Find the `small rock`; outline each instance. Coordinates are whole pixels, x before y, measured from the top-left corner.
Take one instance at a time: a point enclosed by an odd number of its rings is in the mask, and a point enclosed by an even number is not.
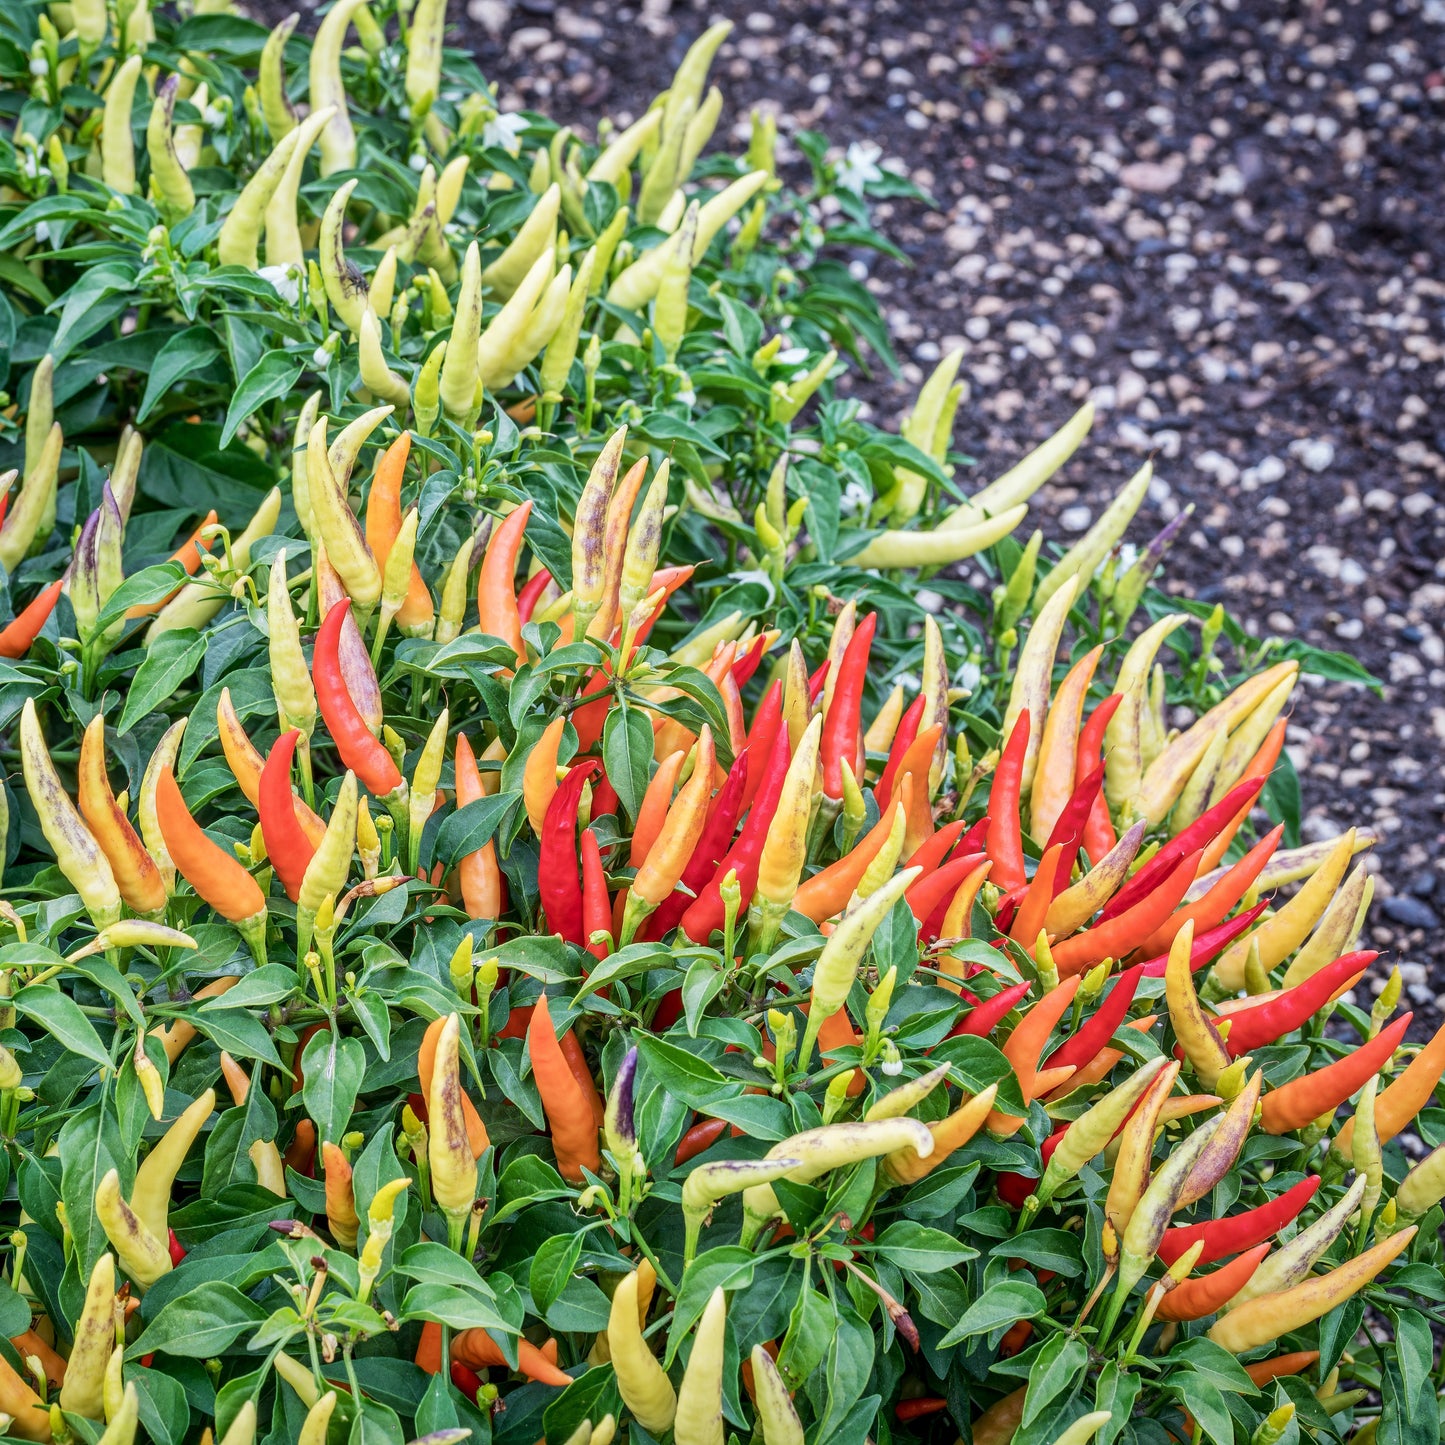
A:
[[[1107,14],[1109,24],[1122,28],[1137,25],[1139,21],[1139,13],[1137,7],[1128,0],[1121,1],[1111,6]]]
[[[1306,469],[1318,473],[1324,472],[1334,462],[1335,448],[1333,443],[1327,439],[1307,439],[1294,443],[1291,447],[1291,451]]]
[[[1434,911],[1418,898],[1406,894],[1393,896],[1384,900],[1381,906],[1384,914],[1390,921],[1405,928],[1431,930],[1439,927],[1439,921]]]
[[[1088,527],[1092,519],[1092,510],[1087,506],[1082,504],[1065,508],[1059,516],[1060,525],[1066,530],[1073,532],[1082,532]]]
[[[1140,194],[1161,194],[1168,191],[1178,184],[1183,174],[1183,159],[1177,156],[1163,162],[1140,161],[1124,166],[1119,173],[1119,181],[1130,190]],[[1133,10],[1132,4],[1128,9]]]
[[[1419,898],[1427,900],[1431,898],[1437,887],[1439,879],[1435,872],[1427,869],[1419,872],[1411,880],[1408,886],[1409,893]]]
[[[1311,228],[1306,237],[1306,249],[1313,256],[1320,258],[1331,255],[1335,247],[1334,231],[1328,222],[1320,221]]]

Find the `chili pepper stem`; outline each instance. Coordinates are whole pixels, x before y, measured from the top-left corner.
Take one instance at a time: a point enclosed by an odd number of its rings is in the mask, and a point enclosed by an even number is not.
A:
[[[1024,1232],[1031,1224],[1041,1207],[1043,1202],[1037,1194],[1032,1193],[1025,1199],[1012,1233],[1016,1236]]]
[[[396,833],[396,854],[401,854],[404,848],[409,859],[411,855],[411,841],[409,837],[409,788],[404,778],[397,786],[379,799],[394,822]]]
[[[301,779],[303,795],[309,808],[315,809],[315,788],[308,735],[303,732],[298,739],[297,748],[297,757]]]
[[[267,910],[263,907],[260,911],[237,923],[236,926],[250,950],[257,967],[265,966],[267,960],[266,930],[268,917]]]
[[[617,947],[621,949],[627,947],[633,940],[637,931],[654,910],[652,905],[630,892],[625,905],[621,930]]]
[[[749,910],[749,931],[747,949],[749,955],[771,951],[788,909],[787,905],[778,905],[766,899],[755,899]]]
[[[451,1252],[461,1254],[463,1246],[465,1231],[471,1212],[469,1208],[465,1211],[447,1212],[446,1217],[448,1233],[448,1247]]]
[[[1143,1338],[1154,1318],[1155,1313],[1165,1294],[1161,1281],[1150,1288],[1139,1314],[1124,1354],[1126,1360],[1136,1358]]]

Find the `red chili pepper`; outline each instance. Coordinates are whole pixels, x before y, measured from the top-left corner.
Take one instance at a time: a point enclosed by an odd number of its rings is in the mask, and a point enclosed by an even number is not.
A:
[[[258,800],[258,813],[267,855],[282,883],[288,897],[294,903],[298,899],[306,870],[316,852],[297,817],[291,782],[291,765],[301,733],[293,728],[281,736],[273,746],[261,771]]]
[[[918,867],[924,871],[920,882],[944,863],[955,843],[964,831],[965,824],[960,820],[945,826],[923,841],[903,865],[905,868]]]
[[[762,760],[770,757],[783,724],[782,711],[783,690],[781,681],[775,681],[768,689],[755,714],[747,736],[746,744],[750,757],[760,760],[758,766],[749,768],[740,810],[744,813],[752,804],[761,787],[765,770]]]
[[[1171,869],[1190,854],[1204,849],[1240,808],[1251,802],[1263,787],[1263,779],[1254,779],[1240,784],[1160,849],[1105,905],[1100,916],[1101,922],[1118,915],[1145,897],[1166,878]]]
[[[901,1422],[906,1423],[942,1412],[947,1409],[947,1401],[940,1397],[919,1397],[900,1401],[895,1408],[896,1418]]]
[[[959,840],[956,851],[960,854],[985,852],[985,844],[991,820],[986,814],[973,824]]]
[[[757,882],[761,854],[773,816],[777,809],[791,754],[786,732],[781,730],[769,753],[753,755],[767,758],[763,780],[736,841],[719,863],[712,877],[682,916],[681,927],[691,942],[705,942],[713,931],[723,926],[726,911],[719,891],[728,871],[735,871],[741,892],[740,913],[747,909]]]
[[[600,960],[607,957],[611,947],[612,910],[607,887],[606,877],[595,833],[590,828],[583,831],[580,845],[582,892],[583,929],[586,949]],[[592,942],[592,935],[600,931],[607,934],[609,939],[599,943]]]
[[[1204,1249],[1196,1263],[1197,1267],[1246,1250],[1270,1239],[1302,1213],[1321,1183],[1320,1175],[1311,1175],[1282,1194],[1253,1209],[1235,1215],[1191,1225],[1172,1227],[1164,1232],[1157,1254],[1166,1267],[1170,1266],[1198,1241],[1204,1243]]]
[[[592,795],[590,813],[592,819],[616,815],[620,800],[615,788],[611,783],[604,769],[595,776],[592,785]]]
[[[877,613],[870,613],[857,626],[847,644],[840,661],[833,692],[824,720],[820,743],[823,794],[832,800],[841,800],[843,793],[843,762],[854,766],[858,752],[863,696],[871,647],[877,624]]]
[[[582,789],[599,764],[595,760],[585,760],[572,768],[557,788],[547,808],[540,841],[538,883],[547,933],[560,934],[567,942],[585,946],[582,884],[580,879],[576,829]]]
[[[1111,694],[1096,707],[1081,729],[1076,757],[1076,777],[1085,776],[1101,765],[1103,737],[1108,724],[1122,702],[1122,694]],[[1083,846],[1091,862],[1097,862],[1118,842],[1105,798],[1101,792],[1095,799],[1084,833]]]
[[[1032,1177],[1013,1172],[1002,1172],[996,1178],[996,1188],[1000,1199],[1012,1208],[1021,1210],[1041,1176]],[[1046,1168],[1052,1156],[1059,1146],[1069,1127],[1068,1122],[1061,1122],[1055,1125],[1053,1133],[1042,1143],[1040,1151],[1042,1164]]]
[[[1179,862],[1164,881],[1145,898],[1124,913],[1058,943],[1053,949],[1053,958],[1061,978],[1073,976],[1107,957],[1122,958],[1150,937],[1180,902],[1195,877],[1200,855],[1195,853]]]
[[[1269,906],[1269,899],[1263,899],[1249,910],[1201,934],[1196,935],[1191,953],[1190,971],[1196,971],[1217,956],[1232,942],[1247,931]],[[1143,977],[1160,978],[1165,976],[1169,955],[1165,953],[1136,966],[1140,968]]]
[[[742,656],[735,659],[731,669],[733,679],[740,691],[746,687],[756,673],[765,654],[768,639],[766,635],[760,634]]]
[[[705,1119],[691,1126],[684,1134],[677,1147],[674,1163],[675,1167],[683,1164],[710,1148],[728,1128],[727,1121],[719,1119]]]
[[[722,787],[714,798],[711,811],[680,878],[681,887],[674,890],[647,921],[643,934],[645,940],[660,939],[676,926],[693,902],[699,890],[714,876],[719,862],[732,840],[750,767],[748,750],[745,746],[735,760]]]
[[[460,1361],[451,1361],[450,1366],[450,1378],[453,1385],[470,1401],[475,1405],[483,1383],[478,1374]]]
[[[1252,1247],[1210,1274],[1185,1280],[1166,1293],[1156,1311],[1156,1318],[1174,1321],[1191,1321],[1216,1313],[1246,1285],[1270,1249],[1268,1241]]]
[[[1401,1041],[1413,1017],[1413,1013],[1406,1013],[1368,1041],[1334,1063],[1308,1073],[1268,1092],[1261,1102],[1261,1126],[1265,1132],[1276,1135],[1303,1128],[1324,1114],[1331,1113],[1381,1070]]]
[[[994,866],[990,881],[1006,893],[1021,887],[1026,883],[1020,816],[1020,796],[1024,763],[1030,735],[1030,712],[1025,708],[1019,715],[1001,753],[996,769],[990,795],[989,810],[991,821],[986,847],[986,851]]]
[[[355,773],[361,784],[376,796],[387,796],[402,785],[401,774],[387,749],[372,735],[350,695],[341,672],[339,653],[341,630],[349,614],[350,599],[343,599],[330,608],[316,636],[313,659],[313,674],[318,706],[344,765]]]
[[[1277,1041],[1312,1017],[1339,991],[1350,986],[1379,955],[1374,951],[1362,951],[1345,955],[1323,968],[1303,982],[1279,996],[1251,1007],[1242,1008],[1225,1016],[1229,1026],[1225,1043],[1231,1056],[1237,1057]]]
[[[25,656],[54,609],[65,581],[62,577],[46,586],[0,633],[0,658],[15,659]]]
[[[1143,970],[1137,965],[1121,973],[1109,993],[1077,1031],[1047,1058],[1044,1068],[1071,1066],[1081,1069],[1103,1049],[1123,1022],[1133,1001]]]
[[[996,1025],[1029,993],[1031,986],[1028,980],[1008,986],[989,998],[982,1001],[952,1027],[948,1037],[963,1035],[986,1038],[990,1036]]]
[[[975,854],[955,858],[916,881],[908,889],[904,895],[909,907],[920,924],[920,939],[924,937],[928,922],[939,904],[950,900],[959,886],[984,860],[983,854]]]
[[[173,1266],[179,1266],[187,1254],[187,1250],[182,1246],[174,1230],[168,1228],[168,1250]]]
[[[830,660],[825,660],[821,666],[811,675],[808,681],[808,692],[810,704],[815,704],[823,691],[831,665]]]
[[[894,737],[887,761],[874,794],[880,810],[886,811],[892,799],[892,791],[899,767],[918,734],[927,702],[926,698],[920,693],[903,713]]]
[[[1068,887],[1073,867],[1084,844],[1088,823],[1101,792],[1104,774],[1103,766],[1096,766],[1075,788],[1058,817],[1045,846],[1045,851],[1055,846],[1061,846],[1060,862],[1054,878],[1054,896],[1056,897]]]
[[[540,597],[552,580],[552,574],[544,567],[531,576],[517,594],[517,609],[519,621],[524,624],[530,620]]]

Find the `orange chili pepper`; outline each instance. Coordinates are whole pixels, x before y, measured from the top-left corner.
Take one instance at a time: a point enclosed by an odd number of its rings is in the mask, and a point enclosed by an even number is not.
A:
[[[387,559],[402,527],[401,489],[411,444],[411,433],[405,429],[378,459],[366,505],[365,522],[366,541],[384,575]],[[396,615],[397,624],[405,631],[411,633],[431,623],[434,615],[433,599],[418,566],[413,561],[406,598]]]
[[[330,1141],[324,1141],[321,1147],[325,1192],[325,1211],[329,1230],[337,1244],[348,1250],[354,1249],[358,1238],[359,1225],[354,1192],[352,1168],[339,1146]]]
[[[1097,646],[1078,660],[1064,678],[1047,710],[1030,795],[1032,831],[1040,839],[1049,837],[1074,788],[1076,780],[1078,743],[1084,705],[1103,647]]]
[[[897,807],[896,803],[893,808],[884,808],[877,824],[845,855],[800,884],[791,908],[819,924],[841,911],[847,904],[863,875],[890,835]],[[749,771],[761,775],[762,767],[759,753],[759,765]]]
[[[942,725],[934,724],[920,731],[904,755],[894,782],[895,789],[901,788],[903,778],[913,778],[912,797],[904,843],[905,851],[910,853],[918,848],[934,831],[929,775],[937,742],[943,735]]]
[[[647,457],[642,457],[615,484],[607,506],[603,536],[604,555],[602,583],[598,609],[588,625],[587,636],[600,639],[611,638],[617,623],[627,620],[618,616],[621,577],[627,537],[636,500],[647,471]]]
[[[156,798],[158,822],[168,850],[180,873],[206,903],[222,916],[237,925],[265,917],[266,901],[258,884],[234,856],[210,840],[188,810],[170,767],[164,768],[159,776]]]
[[[441,1034],[448,1020],[443,1015],[429,1024],[418,1051],[417,1064],[422,1096],[429,1100],[436,1054]],[[466,1127],[469,1145],[475,1158],[479,1159],[490,1143],[488,1133],[470,1097],[463,1088],[461,1092],[461,1107]]]
[[[215,525],[218,519],[215,510],[211,510],[197,527],[168,560],[180,564],[188,575],[194,576],[200,567],[203,553],[209,553],[208,541],[203,535],[207,529]],[[127,609],[126,620],[152,615],[160,611],[180,590],[179,586],[165,597],[150,603],[138,604]]]
[[[500,638],[512,647],[519,667],[527,661],[526,650],[522,635],[514,582],[517,562],[523,544],[526,525],[532,509],[532,501],[528,499],[515,509],[494,529],[485,552],[478,581],[478,601],[480,628],[483,633]]]
[[[672,800],[673,787],[686,757],[685,753],[679,750],[664,757],[649,782],[640,805],[632,837],[628,862],[630,867],[639,868],[644,864],[653,844],[661,831]]]
[[[1024,1102],[1028,1103],[1040,1093],[1046,1092],[1046,1077],[1061,1071],[1050,1069],[1039,1072],[1039,1062],[1050,1034],[1072,1004],[1081,980],[1076,976],[1067,979],[1044,995],[1022,1018],[1001,1048],[1019,1082]],[[995,1134],[1010,1135],[1022,1127],[1024,1120],[995,1110],[989,1116],[987,1127]]]
[[[47,585],[0,633],[0,658],[17,659],[25,656],[54,609],[66,579],[61,578]]]
[[[1291,1352],[1266,1360],[1244,1365],[1245,1370],[1254,1384],[1261,1388],[1275,1379],[1299,1374],[1316,1363],[1321,1353],[1317,1350]]]
[[[1402,1131],[1430,1101],[1445,1072],[1445,1026],[1441,1026],[1396,1080],[1378,1094],[1375,1105],[1375,1126],[1381,1145],[1387,1143]],[[1344,1125],[1332,1146],[1332,1151],[1348,1160],[1352,1158],[1352,1145],[1355,1119],[1351,1117]]]
[[[568,1029],[559,1037],[559,1044],[574,1078],[587,1096],[594,1117],[598,1127],[602,1127],[605,1111],[605,1104],[589,1069],[584,1052],[572,1029]]]
[[[1056,877],[1064,849],[1064,844],[1055,844],[1044,853],[1021,901],[1016,911],[1009,937],[1028,951],[1035,947],[1039,934],[1044,931],[1044,922],[1055,893]]]
[[[662,824],[641,862],[631,887],[631,898],[650,910],[656,908],[670,895],[680,879],[705,823],[713,786],[715,751],[710,727],[703,723],[696,750],[692,775],[680,789],[668,809]]]
[[[596,1173],[600,1168],[598,1130],[590,1100],[573,1073],[553,1028],[546,992],[539,996],[528,1026],[527,1038],[533,1073],[549,1124],[559,1172],[571,1183],[583,1183],[585,1169]]]
[[[1217,1312],[1246,1284],[1272,1246],[1268,1241],[1253,1247],[1211,1273],[1183,1281],[1165,1294],[1156,1311],[1156,1318],[1181,1322],[1199,1319]]]
[[[457,874],[463,902],[469,917],[475,919],[499,919],[505,907],[505,887],[497,859],[494,840],[489,839],[481,848],[464,856],[457,864]],[[471,745],[464,734],[458,733],[455,755],[455,790],[458,809],[485,796],[482,779]]]
[[[558,756],[567,721],[566,717],[558,717],[550,722],[527,756],[523,773],[523,796],[528,818],[536,835],[540,838],[548,807],[557,789]]]
[[[1331,1113],[1383,1067],[1401,1041],[1413,1017],[1413,1013],[1407,1013],[1383,1030],[1373,1039],[1359,1046],[1339,1060],[1269,1091],[1262,1100],[1261,1126],[1266,1133],[1277,1135],[1303,1128],[1326,1113]]]
[[[127,906],[137,913],[160,913],[166,908],[167,892],[160,871],[114,796],[106,771],[103,715],[98,712],[85,729],[81,746],[77,780],[78,808],[110,865],[118,889]]]
[[[1271,729],[1264,742],[1241,776],[1238,785],[1251,780],[1268,779],[1283,749],[1288,719],[1280,718]],[[1251,801],[1245,804],[1204,850],[1200,865],[1200,873],[1212,871],[1224,856],[1235,835],[1246,820],[1253,805]]]
[[[469,1328],[458,1333],[453,1339],[451,1347],[452,1360],[472,1368],[508,1367],[500,1347],[483,1328]],[[518,1352],[518,1372],[534,1382],[564,1388],[572,1383],[572,1378],[548,1358],[544,1350],[524,1338],[517,1340]]]

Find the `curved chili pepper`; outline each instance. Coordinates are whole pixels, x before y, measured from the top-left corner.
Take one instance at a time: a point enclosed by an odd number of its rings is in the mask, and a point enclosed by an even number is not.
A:
[[[580,846],[582,885],[583,929],[586,949],[600,960],[606,958],[611,949],[612,911],[600,850],[595,833],[589,828],[582,831]],[[604,939],[595,943],[592,936],[600,932],[608,936]]]
[[[1225,947],[1247,931],[1269,906],[1269,899],[1263,899],[1249,910],[1201,934],[1196,935],[1191,952],[1190,971],[1195,972],[1222,952]],[[1138,965],[1145,978],[1163,978],[1167,970],[1168,956],[1167,952]]]
[[[639,869],[644,863],[665,822],[668,810],[673,798],[673,789],[686,757],[685,751],[679,749],[664,756],[648,783],[639,807],[629,847],[628,865]]]
[[[867,666],[877,623],[877,613],[871,613],[857,625],[845,649],[835,678],[831,701],[826,712],[820,744],[823,794],[830,799],[840,800],[843,793],[842,765],[845,760],[852,766],[857,756],[861,732],[863,691],[867,680]]]
[[[1274,725],[1241,776],[1240,783],[1255,779],[1261,779],[1267,782],[1283,750],[1287,728],[1287,718],[1280,718]],[[1220,863],[1235,835],[1246,820],[1252,807],[1252,803],[1239,809],[1206,849],[1200,871],[1209,872]]]
[[[897,807],[884,811],[875,825],[850,851],[801,883],[792,903],[793,910],[801,913],[820,924],[844,908],[875,858],[879,855],[892,833],[897,813]]]
[[[258,884],[236,858],[210,840],[192,816],[184,801],[171,768],[165,767],[158,778],[156,801],[158,822],[168,850],[178,870],[199,896],[219,914],[234,923],[248,922],[265,911],[265,899]]]
[[[782,703],[783,699],[783,686],[780,680],[772,683],[759,704],[748,732],[746,744],[751,757],[760,760],[758,766],[750,768],[744,788],[740,812],[747,812],[761,787],[765,770],[761,760],[771,758],[773,746],[783,725]]]
[[[550,1127],[559,1172],[572,1183],[582,1183],[584,1169],[599,1171],[598,1129],[591,1103],[572,1071],[554,1031],[545,991],[539,997],[528,1026],[527,1046],[534,1077]]]
[[[1253,1246],[1219,1269],[1201,1277],[1187,1279],[1165,1294],[1156,1311],[1156,1318],[1175,1321],[1192,1321],[1218,1312],[1248,1281],[1271,1247],[1268,1241]]]
[[[898,770],[917,736],[927,704],[927,699],[921,692],[904,712],[896,730],[885,767],[875,790],[875,795],[879,808],[886,811],[892,799],[893,788]]]
[[[990,826],[985,850],[994,865],[991,881],[1006,893],[1023,886],[1026,881],[1020,817],[1020,793],[1025,759],[1030,736],[1030,717],[1026,708],[1019,715],[1001,753],[995,772],[989,803]]]
[[[676,1149],[674,1167],[680,1166],[710,1148],[728,1128],[727,1121],[720,1119],[705,1119],[689,1127],[684,1133]]]
[[[1283,834],[1284,824],[1279,824],[1273,829],[1199,898],[1177,911],[1140,947],[1151,954],[1167,951],[1175,935],[1188,921],[1194,924],[1196,938],[1223,921],[1254,884],[1273,854]]]
[[[489,839],[481,848],[461,858],[457,865],[457,875],[463,903],[470,919],[498,919],[504,908],[505,892],[496,854],[495,840]],[[464,733],[458,733],[454,763],[456,805],[459,810],[485,796],[482,779],[472,746]]]
[[[1076,786],[1059,814],[1045,845],[1045,851],[1057,845],[1061,850],[1059,865],[1054,878],[1054,894],[1055,898],[1068,887],[1074,865],[1084,844],[1088,823],[1102,789],[1104,774],[1103,766],[1097,766]]]
[[[530,620],[541,597],[553,580],[551,572],[544,566],[529,578],[517,594],[517,608],[519,621],[524,624]]]
[[[1105,731],[1122,701],[1122,694],[1115,693],[1105,698],[1094,710],[1080,732],[1076,765],[1076,776],[1085,775],[1102,764],[1101,753]],[[1107,801],[1102,792],[1096,796],[1084,830],[1083,846],[1090,860],[1095,862],[1104,857],[1118,841],[1110,816]]]
[[[401,489],[411,445],[411,433],[403,428],[399,436],[382,454],[376,464],[366,506],[364,530],[367,542],[384,574],[388,559],[402,529]],[[397,613],[398,622],[404,629],[429,624],[434,614],[432,596],[414,560],[410,565],[405,597]]]
[[[281,736],[273,746],[262,769],[259,786],[258,811],[266,853],[292,902],[297,902],[306,871],[316,851],[297,819],[291,781],[291,765],[301,733],[294,728]]]
[[[773,817],[777,810],[791,759],[791,751],[785,731],[781,729],[769,754],[762,783],[737,839],[719,863],[711,879],[683,914],[681,928],[692,942],[705,942],[714,930],[722,928],[726,912],[721,896],[721,885],[729,872],[735,872],[740,891],[739,916],[747,909],[756,888],[762,852]]]
[[[1415,1056],[1400,1075],[1378,1094],[1375,1109],[1375,1129],[1381,1144],[1387,1143],[1405,1128],[1431,1099],[1445,1072],[1445,1027],[1441,1027]],[[1352,1146],[1355,1122],[1353,1117],[1344,1124],[1332,1147],[1332,1152],[1348,1160],[1352,1159]]]
[[[1196,875],[1200,855],[1195,853],[1179,862],[1165,880],[1146,897],[1125,912],[1055,945],[1053,949],[1054,961],[1061,977],[1073,975],[1107,957],[1123,957],[1147,939],[1180,902]]]
[[[1008,931],[1008,937],[1029,952],[1033,950],[1040,934],[1045,931],[1045,922],[1048,909],[1056,894],[1056,880],[1060,867],[1065,845],[1055,844],[1046,849],[1036,868],[1034,876],[1025,889],[1014,912]]]
[[[319,708],[342,761],[369,791],[380,797],[393,793],[402,785],[402,777],[389,752],[371,733],[351,697],[341,671],[339,649],[342,628],[350,612],[350,599],[342,599],[329,609],[316,636],[313,659],[313,677]]]
[[[1205,1245],[1196,1265],[1202,1265],[1251,1248],[1270,1239],[1302,1213],[1322,1182],[1319,1175],[1310,1175],[1276,1198],[1240,1214],[1191,1225],[1172,1227],[1165,1231],[1158,1250],[1159,1259],[1167,1266],[1171,1265],[1198,1241]]]
[[[1326,1113],[1331,1113],[1361,1088],[1367,1080],[1379,1072],[1401,1041],[1414,1015],[1407,1012],[1372,1039],[1334,1063],[1297,1078],[1266,1094],[1262,1102],[1261,1126],[1266,1133],[1277,1135],[1303,1128]]]
[[[519,667],[526,662],[526,649],[522,638],[517,596],[514,585],[515,571],[532,505],[530,498],[515,509],[494,529],[483,558],[478,583],[479,626],[483,633],[500,638],[512,647]]]
[[[1027,980],[1010,986],[978,1004],[950,1030],[949,1037],[964,1035],[986,1038],[990,1036],[996,1025],[1030,992],[1031,985]]]
[[[1263,787],[1263,780],[1255,779],[1240,783],[1219,803],[1209,809],[1165,845],[1110,899],[1101,912],[1100,921],[1108,921],[1145,898],[1156,887],[1161,885],[1178,862],[1193,852],[1203,851],[1241,806],[1250,805]]]
[[[1046,1059],[1045,1068],[1072,1066],[1081,1069],[1103,1049],[1123,1022],[1133,1001],[1142,973],[1136,965],[1120,975],[1109,993],[1077,1031]]]
[[[576,840],[576,831],[582,788],[599,765],[596,760],[585,760],[572,769],[557,789],[548,807],[541,837],[538,883],[546,929],[550,933],[560,934],[566,941],[581,946],[587,942],[583,929],[583,897]]]
[[[901,866],[922,868],[925,879],[944,863],[966,826],[961,819],[942,828],[921,843]],[[959,849],[960,853],[973,850]]]
[[[745,747],[736,758],[721,789],[713,800],[712,809],[680,879],[683,886],[669,895],[652,915],[642,937],[648,939],[661,939],[679,922],[704,884],[713,877],[718,863],[732,840],[750,767],[749,750]]]
[[[64,577],[47,585],[0,633],[0,658],[15,659],[25,656],[54,609],[64,583]]]
[[[919,924],[919,935],[922,940],[926,932],[929,921],[940,904],[946,904],[960,885],[984,860],[983,855],[977,854],[955,858],[912,884],[907,891],[905,899]]]
[[[1238,1057],[1277,1041],[1315,1015],[1336,993],[1350,986],[1379,954],[1367,951],[1344,955],[1300,984],[1265,1002],[1230,1012],[1225,1018],[1229,1025],[1225,1043],[1231,1057]]]
[[[731,669],[733,680],[740,691],[745,688],[757,671],[766,652],[769,639],[767,634],[760,634],[752,643],[745,653],[735,659]]]
[[[826,659],[808,679],[808,697],[810,705],[815,705],[822,694],[832,663]]]

